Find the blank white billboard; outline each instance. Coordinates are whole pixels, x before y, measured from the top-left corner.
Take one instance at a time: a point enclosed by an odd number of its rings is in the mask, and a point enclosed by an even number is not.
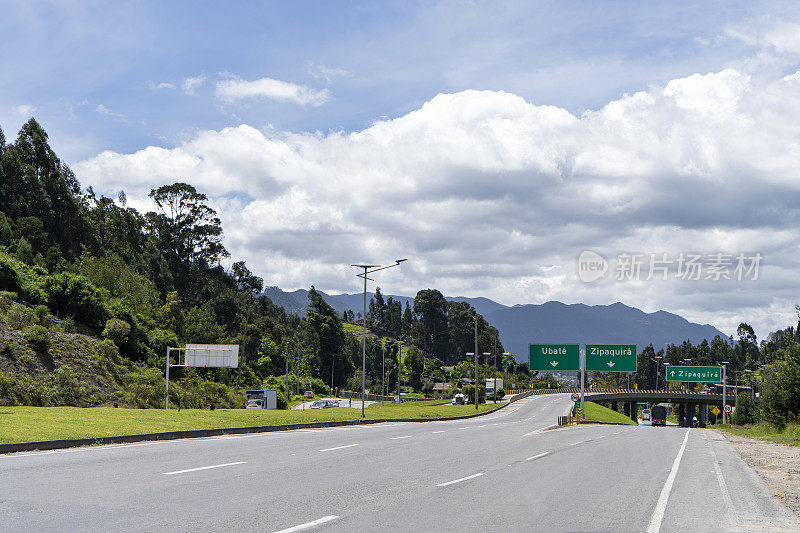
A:
[[[238,368],[238,357],[239,345],[217,345],[195,344],[187,344],[185,350],[185,365],[189,367],[219,367]]]

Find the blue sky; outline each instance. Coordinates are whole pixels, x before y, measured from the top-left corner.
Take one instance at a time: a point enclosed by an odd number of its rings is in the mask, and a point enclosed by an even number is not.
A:
[[[534,103],[558,105],[574,112],[599,107],[620,95],[695,72],[705,73],[741,56],[746,44],[728,39],[718,42],[726,27],[764,17],[782,17],[795,10],[790,3],[768,5],[749,2],[534,2],[497,4],[474,2],[192,2],[5,2],[0,24],[3,71],[0,75],[0,123],[11,137],[26,116],[12,108],[31,105],[67,161],[75,162],[103,150],[132,151],[148,145],[172,146],[198,129],[215,129],[243,123],[295,131],[358,130],[383,117],[396,117],[413,110],[438,93],[474,89],[508,90]],[[213,83],[223,72],[248,80],[267,77],[330,92],[330,100],[323,106],[298,105],[263,99],[232,107],[214,99]],[[185,79],[204,75],[208,80],[191,96],[180,91]],[[153,89],[160,84],[172,84],[175,88]]]
[[[57,153],[72,167],[83,186],[112,196],[124,189],[132,206],[152,210],[146,193],[164,183],[187,180],[207,195],[223,220],[226,247],[273,286],[345,292],[359,291],[350,263],[410,259],[379,284],[386,293],[409,294],[433,286],[449,295],[486,296],[506,304],[560,301],[603,305],[618,301],[649,311],[665,309],[733,333],[742,319],[753,323],[761,335],[794,322],[800,260],[800,129],[800,8],[796,2],[261,2],[10,2],[0,4],[0,125],[10,140],[30,115],[44,126]],[[674,259],[685,253],[763,254],[764,264],[758,281],[680,280],[673,262],[670,279],[622,282],[610,276],[591,285],[577,278],[576,261],[587,250],[613,261],[622,254],[665,254]]]

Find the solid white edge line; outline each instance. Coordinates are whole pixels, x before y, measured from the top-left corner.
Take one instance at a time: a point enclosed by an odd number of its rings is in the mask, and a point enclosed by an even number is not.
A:
[[[323,524],[339,518],[339,516],[335,515],[329,515],[319,519],[309,522],[274,532],[277,533],[291,533],[308,529],[315,527],[315,526]]]
[[[348,444],[350,445],[345,445],[331,448],[321,449],[317,451],[321,452],[326,452],[331,451],[358,446],[358,444]]]
[[[229,466],[244,464],[247,462],[243,461],[238,461],[240,462],[235,462],[223,464],[207,466],[183,470],[168,472],[162,474],[164,475],[171,475],[191,472],[212,469]]]
[[[541,453],[537,455],[527,458],[526,461],[528,461],[535,460],[548,455],[550,454],[549,450],[548,452]]]
[[[443,487],[447,486],[461,482],[479,477],[484,475],[484,473],[477,473],[470,476],[443,483],[436,485],[439,487]]]
[[[412,436],[410,435],[406,436],[391,437],[390,440],[395,440],[408,438],[412,438]]]
[[[666,508],[673,484],[676,477],[682,456],[685,450],[689,434],[691,430],[688,429],[683,440],[682,444],[674,461],[670,472],[657,502],[647,529],[647,533],[658,533],[661,527]]]

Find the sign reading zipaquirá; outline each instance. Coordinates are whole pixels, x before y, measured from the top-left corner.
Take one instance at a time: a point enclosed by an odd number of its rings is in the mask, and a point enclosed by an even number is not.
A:
[[[666,367],[666,380],[669,382],[697,382],[722,383],[722,367],[716,366],[673,366],[671,365]]]
[[[636,345],[612,345],[586,344],[586,371],[615,372],[635,372],[637,364],[637,349]]]

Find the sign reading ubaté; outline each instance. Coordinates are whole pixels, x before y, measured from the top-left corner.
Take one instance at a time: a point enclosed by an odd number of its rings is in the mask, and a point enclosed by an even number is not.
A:
[[[637,364],[637,349],[636,345],[610,345],[586,344],[586,370],[591,371],[614,372],[635,372]]]
[[[575,371],[580,370],[580,352],[578,344],[529,344],[529,362],[530,370],[544,370]]]
[[[676,382],[697,382],[722,383],[722,367],[714,366],[673,366],[671,365],[666,367],[666,380]]]

